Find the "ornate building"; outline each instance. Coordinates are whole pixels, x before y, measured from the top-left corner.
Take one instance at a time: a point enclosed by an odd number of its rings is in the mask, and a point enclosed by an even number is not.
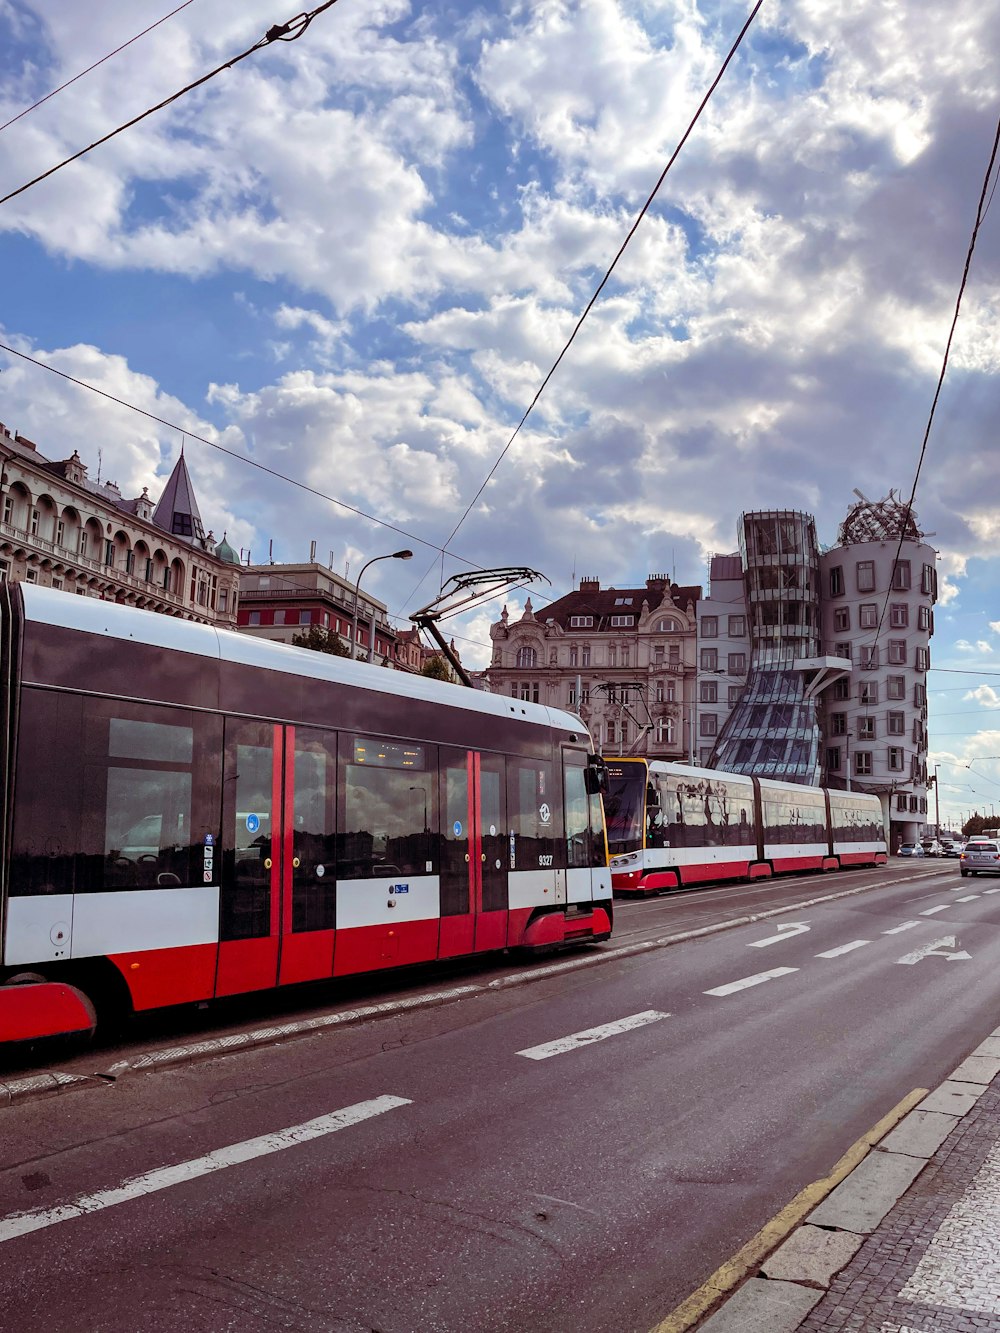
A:
[[[157,504],[145,491],[134,499],[124,498],[115,482],[90,482],[86,466],[76,452],[60,462],[45,458],[30,439],[12,434],[0,422],[0,578],[32,582],[74,593],[128,604],[188,619],[232,627],[236,619],[239,584],[239,559],[224,538],[220,544],[205,531],[182,452]]]
[[[641,588],[601,588],[598,578],[582,579],[577,590],[551,603],[537,616],[529,598],[521,620],[511,623],[506,609],[491,627],[492,661],[484,676],[492,691],[578,712],[589,727],[596,748],[608,755],[631,755],[678,760],[687,759],[693,745],[696,626],[695,609],[702,591],[698,586],[679,587],[664,575],[652,575]]]

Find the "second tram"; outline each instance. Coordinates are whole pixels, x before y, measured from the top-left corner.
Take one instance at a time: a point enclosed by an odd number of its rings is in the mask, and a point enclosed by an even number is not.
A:
[[[604,799],[613,887],[617,894],[643,895],[728,880],[751,880],[784,873],[887,863],[887,848],[882,808],[878,795],[811,787],[761,778],[644,759],[607,759],[608,786]]]

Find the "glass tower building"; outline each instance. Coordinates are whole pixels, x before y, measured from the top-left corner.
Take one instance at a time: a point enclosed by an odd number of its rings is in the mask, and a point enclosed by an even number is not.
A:
[[[710,759],[710,767],[814,785],[821,780],[821,745],[816,700],[807,694],[805,675],[794,663],[816,658],[821,650],[819,552],[813,516],[795,511],[766,511],[742,514],[739,524],[739,542],[744,574],[750,638],[750,661],[746,689],[720,731]]]

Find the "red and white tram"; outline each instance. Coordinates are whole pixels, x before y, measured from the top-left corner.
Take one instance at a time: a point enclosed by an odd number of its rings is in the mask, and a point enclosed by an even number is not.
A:
[[[621,894],[646,894],[728,880],[752,880],[782,873],[887,863],[887,849],[882,808],[878,795],[824,789],[658,761],[638,759],[608,759],[605,810],[614,891]]]
[[[0,1050],[5,1043],[91,1028],[95,1005],[143,1010],[484,951],[607,939],[612,927],[611,885],[600,795],[602,766],[579,719],[567,713],[91,599],[18,583],[0,590],[0,666],[4,687],[0,751],[5,795],[0,843]]]

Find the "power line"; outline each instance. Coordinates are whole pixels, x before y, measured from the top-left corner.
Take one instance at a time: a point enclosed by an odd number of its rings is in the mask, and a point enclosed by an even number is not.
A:
[[[18,113],[0,126],[0,133],[19,120],[30,113],[111,58],[119,53],[191,4],[195,0],[184,0],[181,4],[159,19],[123,43],[77,74],[46,94],[35,102]]]
[[[659,191],[667,175],[686,143],[761,7],[763,0],[758,0],[747,19],[649,195],[632,224],[621,245],[577,321],[570,335],[540,385],[503,449],[496,459],[441,549],[442,553],[447,552],[449,546],[497,470],[574,341]],[[413,596],[431,571],[429,568],[414,589]]]
[[[206,83],[220,73],[231,68],[257,51],[277,41],[290,42],[301,36],[317,16],[332,7],[336,0],[326,0],[312,11],[297,15],[286,23],[274,25],[255,43],[250,47],[123,124],[6,195],[0,198],[0,206],[18,196],[55,173],[149,116],[173,103],[188,93]]]

